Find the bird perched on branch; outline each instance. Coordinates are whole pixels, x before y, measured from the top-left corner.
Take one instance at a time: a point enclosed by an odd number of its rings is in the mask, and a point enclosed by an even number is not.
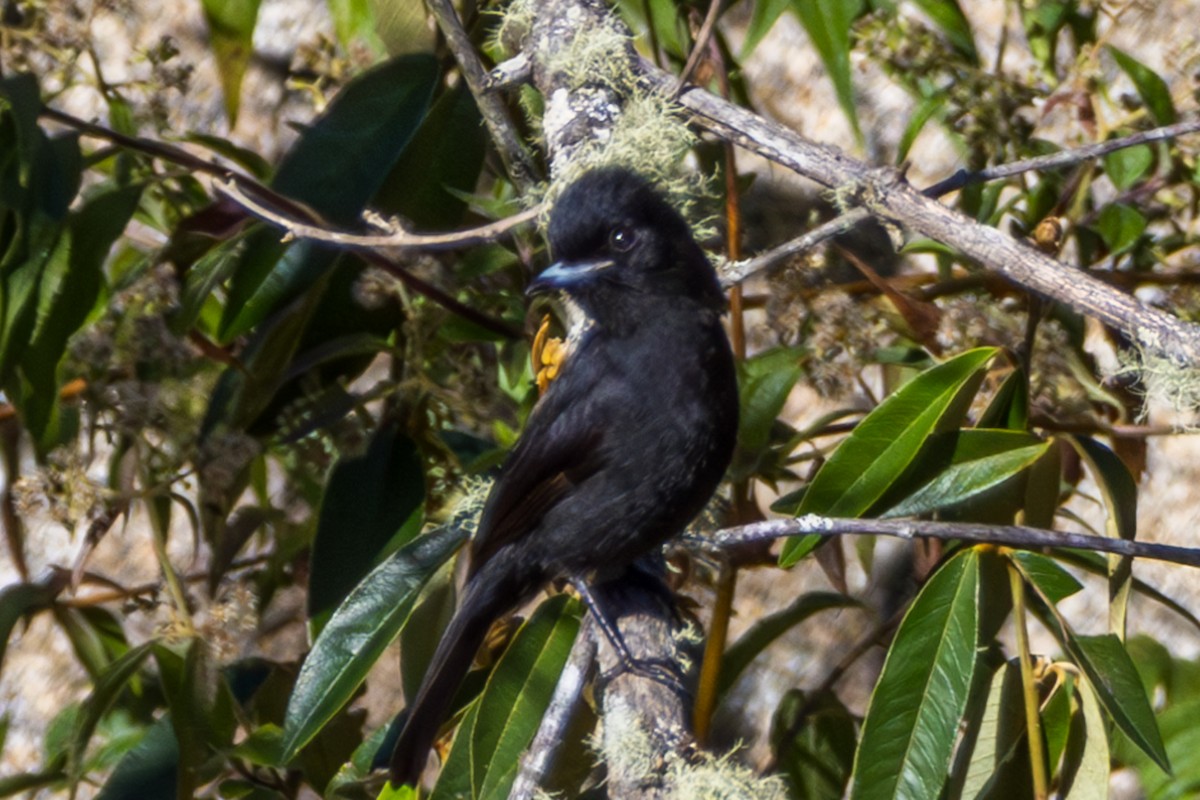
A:
[[[557,374],[532,412],[525,430],[506,460],[485,504],[477,534],[469,546],[469,568],[461,603],[433,657],[392,755],[391,778],[394,785],[416,783],[458,687],[493,621],[526,600],[554,578],[566,577],[579,584],[595,577],[613,575],[681,531],[711,498],[730,460],[737,432],[738,400],[734,362],[720,318],[727,305],[714,270],[683,219],[645,179],[622,167],[589,171],[563,191],[550,216],[549,243],[555,262],[532,280],[528,295],[553,294],[563,310],[566,338],[558,355]]]

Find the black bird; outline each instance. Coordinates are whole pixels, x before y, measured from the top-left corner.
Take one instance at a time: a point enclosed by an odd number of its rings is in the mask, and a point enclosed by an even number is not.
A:
[[[470,562],[462,602],[440,642],[391,756],[392,784],[415,784],[456,690],[493,621],[560,576],[580,582],[598,574],[614,574],[681,531],[709,500],[729,463],[737,432],[738,400],[734,362],[720,318],[727,305],[714,270],[682,218],[645,179],[624,168],[609,167],[586,173],[564,191],[552,210],[548,238],[556,262],[533,279],[527,294],[557,293],[566,317],[565,357],[558,375],[536,406],[491,491],[469,551]]]

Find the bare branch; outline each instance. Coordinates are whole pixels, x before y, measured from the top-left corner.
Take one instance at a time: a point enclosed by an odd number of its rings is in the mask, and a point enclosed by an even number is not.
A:
[[[856,519],[825,517],[812,514],[790,519],[770,520],[722,530],[711,540],[712,545],[723,550],[746,543],[794,536],[815,535],[825,537],[845,535],[880,535],[908,539],[918,537],[1010,546],[1024,549],[1047,548],[1072,548],[1166,561],[1191,566],[1200,566],[1200,549],[1098,536],[1076,532],[1058,531],[1015,525],[996,525],[909,520]]]
[[[450,0],[427,0],[427,6],[435,18],[473,96],[510,177],[517,186],[525,190],[538,180],[539,170],[526,149],[501,97],[488,91],[488,76],[467,33],[464,29]]]
[[[694,122],[720,137],[759,154],[838,192],[841,201],[865,207],[873,214],[888,219],[915,232],[948,245],[1021,286],[1068,305],[1130,335],[1140,346],[1181,366],[1200,365],[1200,328],[1149,306],[1082,271],[1056,261],[996,229],[986,226],[921,194],[895,170],[870,167],[830,147],[815,144],[796,133],[694,86],[682,91],[677,102],[694,115]],[[642,61],[642,72],[653,85],[668,92],[675,77]]]
[[[475,228],[443,234],[418,234],[400,228],[384,234],[358,234],[339,230],[327,225],[298,219],[270,208],[243,190],[237,181],[226,179],[213,181],[215,188],[243,208],[263,220],[281,227],[292,237],[310,239],[349,248],[418,250],[427,252],[459,249],[495,241],[519,226],[536,219],[543,209],[537,206],[507,218]]]

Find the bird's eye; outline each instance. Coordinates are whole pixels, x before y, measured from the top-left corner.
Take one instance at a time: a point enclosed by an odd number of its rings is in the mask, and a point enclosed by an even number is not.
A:
[[[623,227],[617,227],[612,230],[609,237],[609,243],[611,248],[618,252],[627,252],[633,248],[637,242],[637,234],[629,228]]]

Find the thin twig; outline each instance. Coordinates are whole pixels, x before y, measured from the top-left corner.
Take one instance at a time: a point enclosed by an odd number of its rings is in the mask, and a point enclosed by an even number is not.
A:
[[[329,243],[344,247],[373,249],[378,248],[410,249],[431,252],[461,249],[495,241],[522,224],[535,220],[543,209],[540,205],[501,220],[466,230],[435,234],[422,234],[399,229],[382,234],[358,234],[298,219],[277,211],[255,199],[235,181],[217,179],[213,186],[221,193],[255,216],[283,228],[290,236]]]
[[[427,0],[427,7],[434,17],[459,67],[513,183],[523,190],[530,188],[538,179],[539,171],[524,145],[501,97],[489,92],[488,74],[481,63],[476,51],[450,0]]]
[[[497,65],[487,74],[484,84],[484,91],[491,93],[506,90],[527,83],[531,79],[533,68],[532,63],[525,52],[519,54]]]
[[[922,191],[929,198],[937,198],[971,184],[987,182],[1031,171],[1042,171],[1072,166],[1123,149],[1152,142],[1170,140],[1183,135],[1200,132],[1200,119],[1183,122],[1107,141],[1064,150],[1051,154],[1004,164],[974,172],[962,170]],[[847,212],[796,238],[747,260],[728,263],[722,267],[722,281],[725,286],[742,281],[759,272],[770,268],[849,230],[872,215],[864,208],[860,207]],[[1120,278],[1106,282],[1118,283]]]
[[[722,0],[710,0],[709,6],[688,58],[669,97],[674,98],[690,80],[693,73],[708,47],[718,18]],[[653,20],[649,26],[653,29]]]
[[[1097,536],[1075,532],[1049,530],[1024,526],[905,520],[855,519],[826,517],[812,514],[795,518],[764,521],[725,529],[712,538],[713,545],[723,550],[745,543],[795,536],[814,535],[824,537],[844,535],[881,535],[906,539],[927,538],[1011,546],[1025,549],[1044,548],[1074,548],[1165,561],[1192,566],[1200,566],[1200,548],[1194,548]]]

